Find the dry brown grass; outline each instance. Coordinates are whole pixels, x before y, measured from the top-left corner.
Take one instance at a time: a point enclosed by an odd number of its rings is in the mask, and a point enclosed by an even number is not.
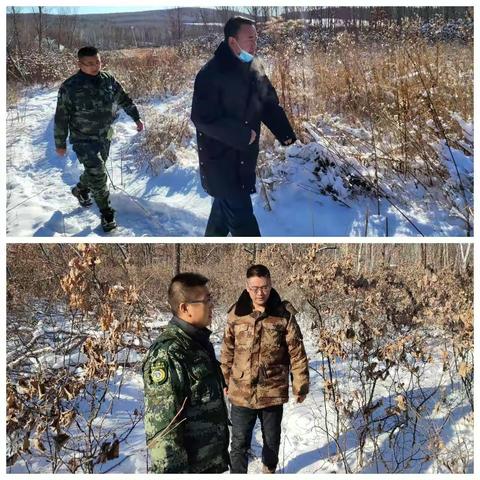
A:
[[[10,82],[6,91],[6,103],[7,109],[11,108],[15,108],[19,103],[22,96],[23,87],[21,83],[14,81],[16,82]]]
[[[358,160],[364,161],[365,148],[372,150],[380,146],[382,160],[390,168],[405,174],[413,168],[415,159],[421,159],[428,169],[436,155],[432,145],[446,135],[453,146],[459,146],[464,139],[464,134],[456,118],[455,113],[467,122],[473,120],[473,45],[454,42],[438,42],[434,44],[417,35],[398,38],[387,31],[381,43],[367,38],[356,39],[354,35],[345,33],[339,34],[334,42],[323,48],[305,48],[299,41],[284,42],[283,25],[275,24],[272,27],[282,45],[273,46],[266,51],[271,65],[271,78],[288,113],[298,132],[303,132],[304,139],[308,141],[308,135],[302,127],[302,121],[315,122],[319,120],[328,123],[331,116],[339,116],[352,127],[364,129],[371,137],[364,143],[352,138],[345,132],[338,132],[346,137],[345,142],[353,142],[358,148]]]
[[[162,47],[146,50],[138,49],[109,52],[104,55],[105,61],[105,67],[109,69],[124,86],[127,91],[135,98],[149,99],[166,95],[175,95],[193,85],[193,79],[201,64],[199,57],[193,52],[185,52],[175,47]]]
[[[413,185],[424,189],[426,198],[432,198],[463,221],[467,236],[473,232],[473,177],[460,177],[459,170],[453,178],[439,152],[441,145],[446,147],[446,157],[451,162],[453,148],[473,158],[473,139],[470,132],[464,132],[462,122],[473,123],[473,41],[430,41],[419,34],[420,23],[413,21],[400,33],[394,26],[371,35],[342,32],[329,42],[309,39],[299,34],[296,22],[273,22],[266,27],[271,42],[263,51],[265,61],[270,68],[270,77],[299,138],[304,142],[317,141],[319,137],[326,148],[335,156],[348,165],[350,157],[375,172],[375,179],[382,177],[390,189],[393,184],[399,198],[409,195],[409,189]],[[274,141],[268,135],[262,145],[267,149]],[[446,188],[446,181],[456,186]]]

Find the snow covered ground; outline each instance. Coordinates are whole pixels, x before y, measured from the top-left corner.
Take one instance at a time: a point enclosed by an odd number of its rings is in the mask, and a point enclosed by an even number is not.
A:
[[[135,160],[142,134],[137,133],[133,121],[122,112],[115,126],[116,132],[107,166],[113,184],[110,188],[113,206],[116,210],[119,227],[114,233],[104,234],[100,227],[96,206],[83,210],[69,191],[77,181],[82,168],[70,146],[67,158],[60,158],[55,153],[53,138],[53,117],[56,105],[57,89],[34,88],[28,91],[15,109],[9,110],[7,118],[7,235],[12,236],[203,236],[212,200],[203,190],[200,183],[193,125],[189,125],[192,134],[188,144],[176,149],[178,161],[155,176],[136,167]],[[404,185],[399,192],[386,178],[387,194],[393,194],[399,210],[382,198],[379,216],[375,197],[358,195],[354,197],[342,196],[342,184],[334,169],[323,175],[314,171],[318,154],[326,149],[321,132],[313,142],[305,145],[298,144],[285,149],[278,147],[267,154],[272,157],[257,184],[258,194],[253,196],[254,209],[263,236],[364,236],[386,236],[404,236],[424,235],[429,236],[462,236],[466,234],[464,224],[443,201],[434,198],[417,185]],[[191,100],[191,91],[148,105],[161,111],[181,111],[188,117]],[[454,150],[463,177],[473,181],[473,158]],[[338,201],[321,191],[329,185],[336,188]],[[456,173],[452,165],[446,165],[454,177]],[[365,176],[371,176],[372,172],[364,171]]]
[[[409,398],[413,401],[416,395],[423,399],[438,386],[438,379],[442,377],[442,388],[424,404],[416,429],[418,451],[409,450],[409,433],[412,427],[403,434],[398,432],[393,447],[388,433],[379,436],[378,448],[382,451],[384,459],[391,460],[389,471],[379,462],[358,466],[356,455],[358,448],[358,436],[352,429],[340,435],[339,442],[345,451],[348,464],[352,471],[359,473],[378,473],[391,471],[396,459],[412,456],[409,467],[400,471],[404,473],[448,473],[444,467],[439,467],[433,458],[425,462],[425,453],[430,447],[429,443],[434,433],[439,433],[444,446],[443,451],[450,461],[460,455],[470,460],[465,466],[466,472],[473,473],[473,413],[468,403],[461,395],[461,385],[452,382],[447,374],[442,374],[442,361],[433,362],[423,377],[421,388],[417,390],[409,388]],[[292,398],[284,407],[278,473],[345,473],[345,468],[336,450],[333,438],[326,436],[323,393],[323,380],[319,373],[322,361],[316,345],[315,337],[309,329],[310,319],[304,315],[300,315],[299,320],[304,336],[305,346],[309,360],[311,381],[310,392],[303,404],[296,404]],[[121,367],[110,386],[105,403],[98,415],[101,419],[98,432],[114,431],[119,439],[130,429],[135,411],[144,412],[143,383],[139,368],[134,371],[130,368],[123,373]],[[117,458],[95,466],[95,473],[146,473],[149,460],[145,441],[143,421],[139,421],[122,444]],[[31,448],[32,454],[24,453],[21,459],[8,469],[8,473],[23,473],[28,471],[38,473],[49,473],[52,467]],[[253,434],[249,473],[261,473],[261,459],[262,437],[258,421]],[[383,400],[383,406],[378,409],[378,416],[385,416],[386,409],[394,403],[395,393],[389,392],[386,385],[380,384],[374,400]],[[348,366],[340,361],[334,366],[344,388],[352,392],[359,386],[350,384],[346,374],[341,374]],[[214,323],[212,339],[219,358],[222,337],[221,318],[217,317]],[[168,314],[150,322],[150,327],[158,328],[168,320]],[[40,363],[54,365],[59,359],[46,355]],[[408,385],[408,374],[395,379],[398,385],[402,382]],[[333,431],[334,415],[328,417],[329,430]],[[140,360],[133,355],[129,361]],[[77,432],[80,440],[83,434]]]

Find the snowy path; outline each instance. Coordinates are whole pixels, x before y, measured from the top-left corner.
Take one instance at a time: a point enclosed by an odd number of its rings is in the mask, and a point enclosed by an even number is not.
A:
[[[107,166],[111,179],[116,187],[110,186],[112,205],[116,209],[119,228],[112,233],[104,234],[99,225],[98,213],[95,206],[85,209],[81,208],[69,190],[75,185],[82,170],[70,145],[67,158],[60,158],[55,153],[53,138],[53,117],[56,105],[56,89],[30,89],[15,110],[8,111],[7,120],[7,235],[12,236],[203,236],[212,200],[202,189],[198,173],[198,163],[194,140],[187,146],[177,150],[178,162],[155,177],[134,165],[135,154],[140,137],[133,122],[123,112],[115,125],[115,134]],[[264,195],[253,195],[254,208],[263,236],[364,236],[368,216],[367,236],[385,236],[388,218],[388,236],[414,236],[419,234],[398,211],[383,200],[380,216],[375,214],[377,207],[375,199],[362,197],[348,201],[348,207],[319,192],[319,181],[312,171],[314,164],[308,156],[319,144],[312,143],[304,146],[292,146],[287,151],[287,161],[280,164],[273,163],[272,172],[278,177],[285,170],[286,175],[267,196],[272,210],[267,209]],[[421,193],[412,189],[402,209],[425,235],[457,236],[466,234],[461,222],[446,211],[424,201]],[[173,107],[188,113],[191,91],[154,104],[159,111]],[[303,160],[298,157],[299,149],[303,150]],[[262,191],[260,180],[257,190]]]
[[[69,145],[67,158],[61,158],[55,155],[53,137],[53,119],[56,103],[56,91],[35,91],[20,109],[20,118],[10,120],[8,138],[8,234],[18,236],[79,236],[104,235],[100,228],[96,208],[84,209],[78,206],[76,199],[70,194],[70,189],[77,181],[82,169]],[[178,164],[156,177],[149,177],[145,174],[140,174],[127,162],[121,167],[120,157],[122,150],[139,135],[136,131],[134,123],[123,113],[115,126],[116,133],[107,167],[112,181],[117,185],[117,189],[110,186],[112,204],[117,211],[119,227],[114,235],[135,236],[202,235],[210,207],[210,199],[199,186],[196,169],[197,159],[193,151]],[[119,184],[123,176],[123,186]]]

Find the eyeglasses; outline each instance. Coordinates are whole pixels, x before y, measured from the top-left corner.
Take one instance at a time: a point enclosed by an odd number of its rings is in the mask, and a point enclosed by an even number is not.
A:
[[[190,301],[184,302],[186,303],[193,304],[197,304],[201,303],[207,305],[213,305],[214,301],[213,297],[211,296],[209,296],[202,300]]]
[[[97,62],[86,62],[80,61],[81,64],[87,67],[93,67],[101,65],[101,61],[99,60],[95,61]]]
[[[248,284],[248,289],[252,291],[255,294],[259,293],[260,291],[264,293],[266,293],[270,290],[271,286],[270,285],[258,286],[259,287],[249,286]]]

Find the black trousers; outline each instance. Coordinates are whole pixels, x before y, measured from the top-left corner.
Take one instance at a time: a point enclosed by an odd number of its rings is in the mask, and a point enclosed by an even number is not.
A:
[[[281,424],[283,413],[283,405],[279,405],[260,409],[252,409],[231,405],[232,436],[230,457],[231,461],[231,473],[247,473],[248,465],[248,458],[247,453],[250,448],[253,430],[258,416],[260,420],[263,440],[262,457],[262,462],[270,469],[275,469],[277,465],[281,433]]]
[[[260,232],[258,224],[254,214],[250,194],[246,193],[242,193],[224,198],[214,198],[206,229],[205,236],[213,236],[224,237],[229,233],[233,236],[260,236]]]

